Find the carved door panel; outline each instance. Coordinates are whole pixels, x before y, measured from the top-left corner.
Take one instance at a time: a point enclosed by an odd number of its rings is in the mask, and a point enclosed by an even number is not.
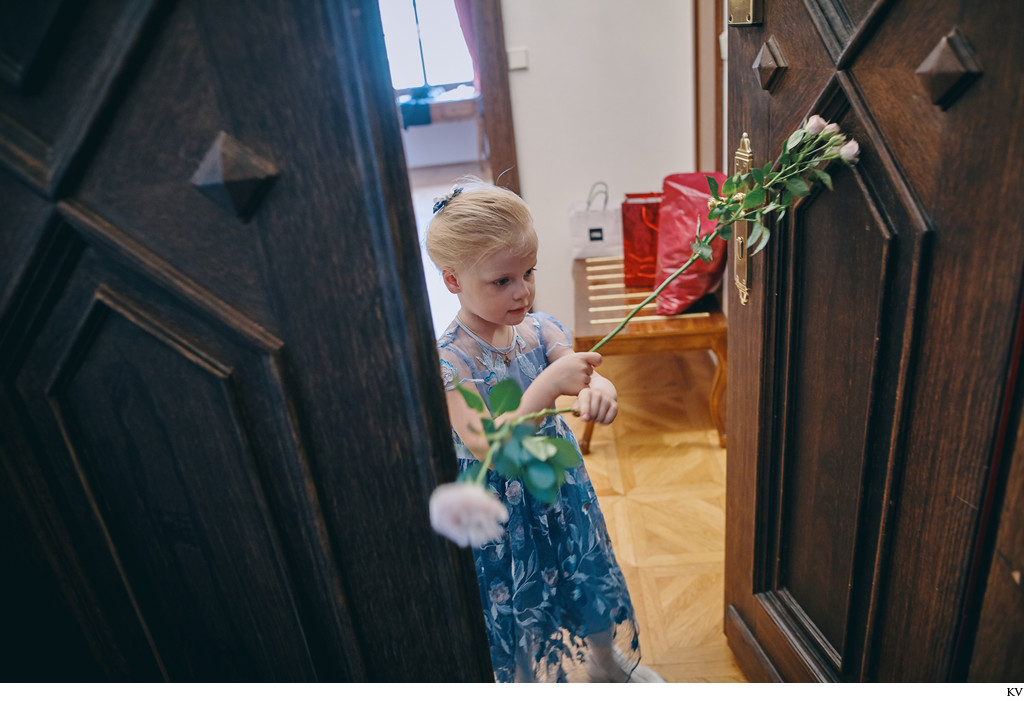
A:
[[[1024,276],[1023,204],[1013,193],[1022,139],[1019,34],[1024,18],[1014,3],[765,0],[762,24],[729,27],[729,142],[735,147],[747,131],[757,165],[773,159],[787,135],[812,113],[836,122],[862,146],[857,167],[832,169],[835,191],[813,191],[774,231],[766,251],[750,260],[751,299],[745,306],[730,289],[729,445],[726,576],[726,629],[731,645],[752,679],[922,681],[961,679],[973,642],[971,580],[984,575],[984,534],[998,518],[984,508],[990,482],[997,477],[1004,406]]]
[[[471,558],[448,546],[428,529],[427,496],[439,478],[451,479],[454,463],[424,290],[420,282],[418,247],[376,2],[142,2],[110,0],[82,2],[3,3],[0,69],[0,437],[5,608],[3,674],[4,679],[478,681],[492,679]]]

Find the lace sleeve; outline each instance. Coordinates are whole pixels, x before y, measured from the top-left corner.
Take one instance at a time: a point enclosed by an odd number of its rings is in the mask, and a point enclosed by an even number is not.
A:
[[[553,316],[543,313],[537,313],[536,316],[539,323],[539,335],[542,343],[545,349],[545,354],[549,356],[556,348],[560,347],[573,348],[571,331],[560,321]]]
[[[462,382],[473,377],[471,370],[462,358],[457,353],[450,349],[446,348],[442,348],[438,350],[439,356],[441,377],[445,391],[455,390],[456,382]]]

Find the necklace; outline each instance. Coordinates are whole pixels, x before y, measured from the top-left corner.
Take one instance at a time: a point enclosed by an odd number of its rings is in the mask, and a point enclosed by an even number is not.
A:
[[[515,327],[509,327],[511,332],[511,342],[506,348],[497,348],[484,340],[472,331],[464,321],[457,315],[456,320],[459,326],[483,348],[499,356],[503,361],[506,366],[509,366],[512,360],[516,355],[516,349],[518,337]]]

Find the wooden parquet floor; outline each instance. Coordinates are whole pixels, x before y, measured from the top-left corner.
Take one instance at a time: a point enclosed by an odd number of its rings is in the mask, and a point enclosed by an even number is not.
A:
[[[718,437],[709,413],[708,398],[715,362],[709,353],[700,351],[676,355],[662,354],[606,356],[599,371],[615,383],[619,397],[619,415],[610,426],[596,426],[586,464],[602,507],[620,566],[624,572],[638,617],[643,662],[658,671],[668,682],[745,682],[723,634],[725,493],[726,451],[718,446]],[[569,415],[568,420],[577,436],[583,435],[583,422]],[[558,406],[571,406],[572,398],[562,398]]]

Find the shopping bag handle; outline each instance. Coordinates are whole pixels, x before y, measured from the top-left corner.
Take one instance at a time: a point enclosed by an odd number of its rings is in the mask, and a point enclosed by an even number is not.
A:
[[[608,199],[608,187],[606,183],[602,181],[597,181],[592,186],[588,194],[587,203],[587,210],[589,211],[593,200],[599,195],[604,195],[604,201],[602,209],[607,209]],[[602,189],[597,189],[599,185]]]
[[[641,210],[641,216],[644,223],[655,232],[659,231],[658,230],[658,224],[651,222],[648,216],[648,204],[643,204]]]

